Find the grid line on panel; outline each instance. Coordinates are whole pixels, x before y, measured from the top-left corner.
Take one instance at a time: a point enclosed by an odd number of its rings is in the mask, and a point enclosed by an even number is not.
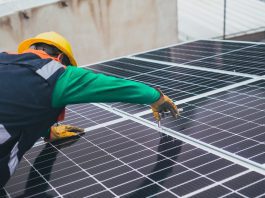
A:
[[[4,186],[1,190],[3,190],[5,194],[5,196],[8,196],[6,197],[11,198],[11,196],[7,190],[6,190]]]
[[[191,65],[200,67],[209,68],[221,69],[227,71],[233,72],[234,71],[242,73],[245,73],[253,75],[263,75],[265,74],[264,65],[264,58],[265,52],[264,54],[265,45],[258,45],[251,48],[251,51],[247,49],[245,49],[229,54],[220,55],[220,56],[213,58],[209,58],[202,61],[196,61],[191,64]]]
[[[143,82],[141,79],[134,79],[134,80],[146,83],[145,81],[147,79],[152,78],[151,80],[157,79],[156,80],[156,82],[150,82],[146,84],[148,84],[152,86],[157,86],[157,80],[158,81],[160,81],[159,86],[165,87],[167,91],[167,95],[174,98],[175,94],[177,98],[181,97],[183,98],[186,93],[186,98],[189,98],[193,96],[191,95],[195,95],[195,92],[209,92],[209,89],[213,89],[215,91],[212,93],[216,92],[216,88],[221,87],[219,86],[224,86],[226,85],[214,84],[214,82],[213,78],[208,80],[212,81],[210,82],[206,85],[206,82],[201,82],[202,79],[206,79],[207,77],[206,73],[204,73],[193,83],[188,81],[191,81],[189,80],[187,75],[183,76],[182,74],[182,79],[180,80],[171,79],[170,78],[170,82],[167,82],[167,79],[162,77],[158,77],[154,75],[146,76],[142,74],[145,79]],[[147,107],[143,108],[142,105],[139,109],[139,107],[126,105],[122,103],[116,103],[112,106],[119,108],[120,108],[131,113],[136,113],[146,110]],[[167,84],[171,82],[171,83],[174,82],[175,84],[179,82],[181,87],[182,87],[180,91],[183,94],[180,94],[176,95],[177,91],[177,89],[172,88]],[[236,76],[234,77],[235,79],[231,78],[230,77],[230,81],[226,80],[227,76],[224,76],[225,80],[220,80],[220,82],[229,83],[235,82],[244,79],[236,79]],[[240,86],[237,83],[232,86],[236,86],[234,85]],[[197,80],[198,84],[194,84]]]
[[[184,75],[190,77],[195,77],[196,80],[196,77],[199,77],[206,80],[213,80],[212,73],[213,72],[209,72],[209,75],[201,75],[204,73],[202,73],[203,71],[193,69],[189,69],[192,71],[192,70],[197,72],[190,73],[192,72],[188,73],[187,70],[185,71],[176,71],[172,70],[177,68],[176,67],[174,66],[170,66],[159,70],[165,73],[176,74]],[[233,75],[231,75],[231,78],[224,78],[224,76],[219,78],[218,77],[218,81],[222,82],[226,82],[228,83],[233,82],[237,82],[238,80],[237,76]],[[157,73],[158,70],[148,72],[148,74],[151,74],[151,77],[153,72],[154,74]],[[145,73],[141,74],[137,75],[139,76],[143,76],[147,74]],[[127,78],[130,79],[137,77],[138,76],[133,76],[131,77]],[[182,69],[180,68],[178,68],[178,70]],[[168,71],[164,69],[169,69]],[[183,68],[185,69],[187,68]],[[233,80],[234,79],[236,80]]]
[[[258,170],[258,172],[263,172],[264,170],[265,169],[258,164],[254,164],[248,161],[245,161],[245,159],[239,156],[231,156],[231,153],[220,149],[211,145],[206,144],[203,142],[197,140],[188,136],[174,131],[168,128],[164,127],[162,127],[162,129],[157,128],[156,124],[154,123],[139,117],[131,117],[131,119],[141,124],[145,124],[144,125],[157,130],[157,129],[162,133],[167,134],[178,139],[180,139],[193,145],[203,149],[204,150],[208,150],[210,149],[213,153],[226,159],[232,160],[233,162],[233,159],[237,161],[238,164],[242,165],[251,169],[252,169]]]
[[[206,71],[223,74],[238,76],[252,78],[259,77],[258,75],[243,73],[233,71],[220,70],[222,69],[207,68],[199,66],[194,65],[190,65],[188,64],[196,61],[191,61],[188,63],[182,64],[178,63],[174,63],[162,61],[149,59],[137,57],[133,57],[132,59],[144,61],[152,63],[158,63],[169,66],[168,67],[168,68],[177,67],[185,68],[190,69],[202,71]]]
[[[118,119],[123,116],[121,116],[113,113],[101,108],[94,104],[77,104],[75,105],[71,105],[67,106],[66,111],[67,118],[60,124],[70,124],[84,128],[88,128],[92,126],[94,126],[98,124],[101,124]],[[69,116],[67,115],[70,114]]]
[[[233,108],[236,108],[237,106],[241,107],[245,107],[245,105],[249,104],[247,103],[252,103],[256,101],[259,101],[259,99],[265,99],[262,97],[258,97],[254,95],[250,96],[256,98],[256,100],[252,100],[246,103],[242,104],[238,104],[237,102],[238,102],[245,99],[249,97],[249,95],[244,93],[240,93],[240,94],[238,92],[234,91],[229,90],[231,91],[228,92],[235,93],[235,94],[246,96],[244,97],[239,97],[241,98],[232,102],[209,96],[208,98],[216,100],[216,102],[210,104],[218,103],[220,101],[224,102],[225,104],[217,106],[220,107],[224,106],[228,104],[232,104],[237,105]],[[260,105],[259,104],[255,106],[249,106],[246,108],[250,109],[262,111],[264,111],[265,110],[261,110],[258,108],[255,107]],[[242,108],[241,111],[237,111],[232,114],[229,115],[232,115],[238,113],[245,110],[246,109]],[[230,99],[234,97],[236,97],[238,96],[233,96],[233,97],[229,97],[225,99]],[[253,113],[253,112],[249,114],[246,115],[252,115]],[[257,125],[261,125],[262,127],[262,124],[258,124],[257,122]],[[217,111],[221,113],[223,111]],[[252,122],[254,121],[250,121],[248,122]],[[210,110],[213,111],[215,110]],[[235,118],[237,118],[236,116]]]
[[[80,113],[77,112],[68,108],[67,109],[73,113],[74,113],[86,119],[87,119],[92,122],[96,124],[99,124],[97,122],[90,119]]]
[[[75,192],[79,191],[80,190],[84,189],[88,187],[92,187],[98,184],[96,183],[88,185],[87,185],[83,187],[75,189],[75,190],[68,192],[63,194],[63,196],[67,196],[67,195],[72,193]],[[73,183],[88,179],[89,178],[91,177],[89,176],[85,177],[84,177],[80,179],[73,181],[69,183],[67,183],[57,187],[58,188],[60,188],[70,184],[74,184]]]
[[[204,93],[210,92],[208,91],[210,90],[216,90],[214,86],[211,86],[212,83],[215,83],[213,82],[212,82],[207,85],[193,83],[191,82],[185,82],[185,87],[189,89],[187,90],[189,91],[181,90],[182,94],[185,93],[192,95],[196,95],[196,92],[200,92],[204,89],[209,90]],[[160,87],[162,88],[166,88],[167,90],[174,91],[173,93],[174,93],[178,90],[177,89],[167,86],[168,83],[176,82],[183,83],[181,80],[176,80],[170,79],[168,80],[172,81],[170,82],[165,81],[169,79],[166,78],[162,77],[157,77],[154,75],[149,75],[156,78],[160,80],[164,80],[164,84],[159,83]],[[152,83],[146,83],[153,86],[155,86],[158,84]],[[171,96],[171,92],[167,91],[167,95]],[[141,81],[139,82],[144,82],[145,84],[145,81]],[[191,88],[194,86],[196,88]]]
[[[140,57],[155,60],[161,60],[161,58],[165,58],[164,62],[168,62],[168,56],[162,56],[158,59],[155,55],[157,53],[171,53],[171,51],[184,50],[182,49],[188,48],[188,52],[192,52],[190,53],[186,53],[182,55],[190,55],[198,53],[208,53],[208,56],[202,56],[202,58],[194,58],[196,59],[188,58],[192,60],[188,62],[192,62],[198,60],[203,60],[207,58],[214,57],[222,54],[226,54],[249,48],[255,46],[257,46],[257,44],[245,44],[238,47],[237,47],[233,44],[230,45],[232,49],[229,49],[225,47],[217,46],[217,48],[206,47],[205,49],[202,45],[201,45],[203,41],[199,41],[192,43],[187,44],[189,45],[185,45],[174,47],[175,46],[165,49],[157,50],[146,53],[135,55],[136,57]],[[179,54],[176,56],[169,57],[175,62],[184,63],[188,61],[179,61],[179,58],[183,60]],[[209,45],[214,45],[225,44],[222,42],[208,42]],[[198,47],[202,50],[195,50],[191,51],[191,50],[194,46],[194,44],[199,44]],[[217,52],[212,52],[215,48]],[[218,52],[218,47],[220,47],[219,50]],[[211,55],[209,55],[209,50]],[[186,60],[186,57],[183,59]],[[168,50],[165,52],[163,51]],[[190,45],[192,46],[187,46]]]
[[[212,172],[210,173],[208,174],[210,174],[214,173]],[[210,163],[212,163],[211,161]],[[199,167],[200,167],[200,166],[199,165]],[[196,166],[196,168],[197,168],[197,167]],[[225,168],[225,167],[224,166],[224,168]],[[222,167],[222,169],[223,169],[223,168]],[[214,172],[215,172],[215,171],[214,170]]]
[[[139,121],[139,118],[137,118],[135,119],[137,120],[133,119],[137,122]],[[131,116],[124,112],[124,113],[128,115],[125,116],[133,117]],[[206,143],[200,142],[198,143],[200,144],[204,144]],[[225,153],[225,155],[229,154],[230,153]],[[243,159],[239,159],[240,161]],[[136,117],[134,117],[133,115],[134,119]],[[143,122],[145,122],[144,119]],[[142,121],[139,122],[142,123]],[[249,164],[249,162],[246,163]],[[186,139],[185,136],[184,138]],[[196,139],[195,141],[197,142]],[[253,165],[252,163],[251,166]],[[193,139],[192,141],[194,141]],[[140,119],[141,119],[141,118],[140,117]],[[163,132],[162,131],[162,133],[163,133]],[[223,153],[223,152],[222,151],[222,153]]]
[[[265,132],[261,133],[255,134],[250,137],[240,135],[259,127],[263,127],[263,125],[255,120],[259,121],[260,117],[253,118],[252,120],[248,120],[243,118],[234,116],[235,113],[231,114],[227,114],[222,113],[221,107],[224,106],[213,105],[217,102],[211,102],[210,105],[215,107],[213,108],[216,109],[221,109],[219,110],[212,110],[205,107],[204,106],[204,111],[218,113],[218,115],[222,115],[230,117],[232,116],[234,119],[234,121],[238,121],[241,120],[245,122],[243,122],[233,126],[231,126],[226,130],[220,127],[220,131],[227,131],[233,135],[231,136],[240,136],[245,139],[238,141],[242,142],[246,140],[253,140],[253,141],[258,143],[263,144],[263,141],[259,141],[256,137],[260,136],[261,135]],[[230,132],[229,130],[230,130],[237,127],[245,125],[247,123],[252,123],[256,125],[239,133]],[[244,112],[244,110],[246,110],[247,105],[249,101],[244,103],[245,106],[236,103],[236,101],[244,100],[244,97],[241,97],[233,103],[228,102],[226,101],[225,105],[229,104],[233,104],[238,106],[237,107],[243,106],[236,113]],[[214,125],[215,126],[209,125],[214,128],[219,128],[219,126],[226,125],[224,124],[229,123],[233,121],[228,120],[224,122],[220,122],[220,124]],[[262,110],[260,110],[254,106],[252,106],[247,109],[253,109],[255,113],[256,112],[259,111],[261,112],[265,112]],[[199,122],[202,124],[206,124],[205,123],[199,120],[203,120],[204,117],[201,117],[194,120],[192,121]],[[248,159],[251,159],[255,157],[260,156],[264,154],[264,152],[262,152],[252,156]],[[191,104],[188,106],[197,106],[197,107],[202,109],[199,104],[195,105]],[[218,118],[212,119],[211,118],[211,122],[221,119],[221,118],[216,117]],[[221,148],[225,148],[238,143],[238,142],[233,143],[233,144],[223,147]],[[221,99],[213,97],[214,100],[218,101],[222,101]],[[252,145],[251,147],[248,147],[244,150],[254,147],[258,145]],[[248,113],[247,116],[255,115],[254,114],[254,113]],[[211,142],[211,144],[222,140],[222,139],[218,139],[218,141]],[[255,98],[253,101],[253,98],[250,102],[252,103],[256,101]],[[241,152],[243,150],[241,149],[235,153]],[[190,135],[195,136],[195,132]],[[212,116],[211,115],[211,114],[206,116],[205,117]],[[228,109],[232,111],[232,107]],[[189,114],[189,111],[184,112]],[[245,96],[249,96],[246,93]],[[223,111],[226,111],[225,107]],[[231,137],[227,137],[223,139],[225,139]],[[211,99],[212,97],[207,97]],[[228,98],[226,97],[226,99],[230,99]],[[186,118],[190,119],[189,117]],[[254,138],[256,139],[251,139]]]
[[[68,153],[66,154],[69,154],[74,153],[72,152]],[[60,164],[61,163],[57,163],[56,165]],[[74,159],[76,158],[72,158],[70,159]],[[76,152],[76,151],[77,150],[73,151]],[[46,161],[41,161],[44,162]],[[107,148],[109,148],[108,146]],[[117,152],[119,152],[118,150]],[[78,157],[80,157],[79,155]],[[55,170],[54,172],[56,172]],[[104,142],[103,141],[103,143],[104,143]],[[79,145],[80,145],[80,144],[79,143]],[[77,146],[78,146],[78,145],[77,144]],[[111,146],[110,145],[110,147],[111,147]],[[79,151],[80,151],[80,150],[79,149]],[[93,152],[92,151],[92,153],[93,153]],[[114,153],[115,153],[115,152],[114,151]],[[90,154],[91,154],[91,153],[90,152]],[[60,157],[60,156],[59,155],[59,157]],[[58,158],[58,157],[57,156],[57,158]],[[73,166],[74,166],[74,165],[73,164]],[[46,168],[46,167],[45,166],[45,168]],[[40,168],[40,170],[41,170],[41,169]],[[52,181],[52,180],[51,179],[51,181]]]
[[[224,149],[227,147],[230,147],[231,146],[239,143],[242,142],[246,141],[247,139],[251,139],[252,140],[251,138],[245,138],[245,140],[244,140],[238,141],[236,142],[223,147],[221,148]],[[237,154],[238,152],[242,152],[242,151],[250,149],[256,147],[256,145],[252,145],[252,146],[247,147],[244,149],[239,150],[241,151],[235,152],[233,153]],[[208,138],[215,135],[223,133],[221,132],[223,131],[210,135],[206,136],[203,136],[205,137],[201,139],[203,140],[204,138]],[[228,138],[219,139],[216,141],[210,143],[213,144],[220,141],[230,138],[229,136]],[[249,158],[247,159],[251,159],[260,155],[263,155],[265,152],[261,153],[260,153]],[[192,136],[196,135],[196,133],[193,133]],[[198,133],[205,131],[203,130],[199,132]],[[232,134],[234,135],[230,137],[236,136],[236,135]],[[237,137],[238,136],[240,135],[237,135]],[[254,139],[253,141],[255,141]]]
[[[224,116],[227,116],[233,119],[245,121],[247,123],[254,123],[260,126],[264,126],[261,124],[260,124],[253,122],[256,120],[252,121],[246,120],[247,119],[238,118],[232,115],[227,115],[221,112],[218,112],[220,114]],[[208,124],[207,124],[203,122],[197,121],[203,124],[205,124],[209,126],[213,126]],[[217,113],[216,111],[212,110],[207,110],[214,113]],[[221,118],[217,118],[210,121],[215,121],[220,119]],[[220,123],[221,124],[225,124],[231,121],[229,121]],[[218,128],[219,125],[214,125]],[[183,116],[185,117],[183,118],[189,118],[187,117]],[[196,121],[198,120],[194,120],[192,121]],[[194,106],[196,106],[195,104]],[[218,107],[220,107],[219,105]],[[250,113],[249,115],[251,115]],[[208,117],[207,115],[206,117]],[[256,141],[255,139],[254,141]]]
[[[256,181],[252,183],[242,187],[238,189],[237,188],[237,193],[241,193],[239,192],[249,187],[253,186],[258,183],[264,181],[265,181],[265,179],[261,179],[261,180]],[[259,197],[262,196],[261,194],[260,196],[257,197]],[[265,193],[263,194],[264,196]]]
[[[53,144],[50,144],[50,145],[60,152],[62,154],[69,160],[73,163],[78,167],[89,176],[93,178],[95,181],[101,185],[115,196],[118,196],[106,186],[103,184],[98,180],[91,174],[84,169],[78,164],[75,162],[65,154],[61,151],[56,148]]]
[[[211,136],[217,135],[219,133],[223,133],[221,132],[225,131],[235,136],[243,137],[245,138],[246,139],[241,141],[249,140],[252,140],[258,143],[263,143],[261,142],[260,142],[251,138],[246,138],[245,137],[240,135],[241,134],[237,134],[230,132],[230,131],[218,128],[218,127],[219,126],[215,127],[211,125],[205,124],[205,123],[190,119],[191,121],[195,121],[210,127],[213,128],[220,129],[221,131],[208,136],[203,136],[205,137],[201,139],[207,138]],[[249,149],[256,146],[257,145],[252,145],[254,146],[248,147],[237,152],[235,152],[235,154],[242,151]],[[216,141],[210,143],[212,144],[219,141],[226,139],[227,138],[222,138],[224,139],[219,139]],[[222,147],[223,148],[224,148],[228,147],[234,144],[229,144],[228,146]],[[211,120],[214,121],[219,119],[213,119],[215,120]],[[249,158],[250,159],[256,156],[251,156],[253,157]],[[191,134],[193,135],[197,134],[195,133]],[[260,155],[264,153],[259,153],[261,154],[257,154]],[[182,116],[184,118],[188,118],[183,116]],[[223,124],[227,123],[225,122],[223,123],[221,124]],[[199,132],[197,133],[199,133],[203,131],[203,130]],[[234,143],[235,144],[240,142],[238,142]],[[264,152],[265,154],[265,151]]]
[[[76,150],[72,152],[66,154],[68,154],[68,155],[75,152],[81,151],[83,149],[79,150]],[[98,152],[96,151],[92,152],[88,154],[91,154],[95,152]],[[109,141],[107,141],[105,142],[100,143],[103,144],[107,142]],[[111,148],[112,146],[108,147],[105,148]],[[82,155],[77,156],[80,157],[82,157]],[[118,152],[122,151],[120,150],[118,151],[116,152]],[[70,159],[76,159],[74,158],[76,157],[72,158]],[[61,163],[62,162],[58,163],[57,164],[57,165]],[[44,162],[46,161],[43,161],[40,163]],[[114,140],[113,138],[111,141]],[[78,146],[81,144],[76,145]],[[126,150],[128,148],[127,146]],[[99,156],[102,157],[104,156]],[[99,143],[98,145],[100,145]],[[85,153],[84,155],[86,155]],[[85,144],[85,143],[84,142],[84,144]],[[116,145],[115,144],[115,146],[116,146]],[[115,153],[115,152],[114,151],[114,153]],[[57,158],[58,158],[58,157],[57,156]],[[95,159],[95,158],[94,157],[94,159]],[[46,168],[46,167],[45,166],[45,168]]]
[[[90,133],[88,132],[99,128],[100,128],[114,124],[118,123],[119,122],[125,121],[127,118],[122,118],[124,117],[120,118],[119,118],[112,121],[110,121],[103,123],[93,126],[86,128],[85,127],[85,132],[88,133]]]
[[[228,104],[232,104],[237,105],[237,106],[234,107],[229,110],[236,109],[238,105],[239,107],[242,107],[241,111],[237,111],[234,113],[227,116],[230,117],[241,120],[246,121],[248,123],[254,123],[258,125],[259,126],[263,126],[263,124],[256,123],[255,120],[251,121],[253,120],[248,120],[241,118],[239,118],[233,115],[234,114],[241,113],[239,112],[244,112],[245,109],[243,108],[246,106],[242,105],[232,102],[225,102],[228,103],[226,104],[217,106],[218,108],[224,106],[226,106]],[[252,109],[258,111],[259,109],[254,107],[250,107],[247,109]],[[218,114],[219,113],[223,115],[227,115],[224,113],[221,112],[223,111],[219,111],[218,110]],[[217,112],[217,111],[211,110],[207,110],[215,113],[217,113]],[[247,116],[255,114],[255,112],[251,113],[246,115],[249,115]],[[254,102],[257,101],[259,100],[254,100]],[[225,101],[223,100],[218,100],[221,101]],[[218,102],[219,101],[215,102],[218,103]],[[195,106],[197,105],[192,105]],[[264,110],[259,110],[262,111]],[[222,123],[223,124],[226,122]],[[210,96],[209,98],[211,98]],[[251,102],[253,102],[252,100]],[[214,104],[213,102],[212,104]],[[208,117],[207,115],[206,117]],[[257,119],[259,119],[258,117]],[[213,119],[212,121],[214,121]]]
[[[150,178],[146,177],[147,176],[141,173],[141,172],[136,169],[135,169],[128,164],[125,163],[115,156],[108,152],[104,149],[103,150],[100,146],[96,145],[92,142],[85,138],[84,139],[90,143],[92,143],[93,144],[101,150],[105,151],[106,152],[111,156],[125,165],[126,165],[132,169],[132,171],[135,171],[142,175],[144,177],[145,177],[150,180],[154,183],[161,187],[162,189],[163,187],[166,191],[169,189],[167,189],[163,186],[158,183]],[[128,137],[121,135],[123,134],[119,134],[122,136],[126,138]],[[108,130],[112,130],[112,131],[114,130],[110,129]],[[137,142],[136,142],[137,144],[139,143]],[[173,191],[172,193],[174,194]],[[115,130],[114,132],[116,132]],[[133,141],[132,139],[131,141]],[[121,185],[123,185],[122,183]],[[177,196],[176,194],[175,196]]]
[[[206,57],[202,59],[192,60],[189,62],[178,63],[168,57],[168,59],[167,60],[161,59],[154,59],[143,56],[139,56],[135,57],[140,60],[144,60],[152,62],[158,62],[163,63],[168,65],[170,64],[174,64],[177,66],[183,67],[184,65],[188,65],[187,66],[195,69],[206,70],[208,69],[217,72],[226,72],[227,74],[231,73],[230,74],[234,73],[234,75],[248,75],[249,77],[253,77],[259,75],[260,75],[258,71],[265,71],[259,69],[263,69],[264,61],[263,54],[264,56],[263,48],[265,45],[259,44],[258,45],[257,43],[252,45],[234,50],[222,53],[220,53],[211,57],[211,56]],[[250,58],[253,58],[250,60],[246,59],[241,61],[245,61],[244,65],[240,64],[240,59],[235,59],[234,57],[240,56],[242,57],[246,57],[245,53],[246,54],[250,54]],[[257,66],[257,70],[253,73],[248,67],[249,64],[245,64],[247,63],[251,63]],[[225,66],[227,61],[225,60],[226,56],[227,58],[231,57],[229,66],[233,66],[230,68],[221,68],[224,67]],[[238,67],[237,64],[241,66],[242,68],[237,71],[239,72],[235,72],[236,68],[232,69],[230,69],[234,67]],[[214,62],[213,66],[214,67],[206,66],[207,64],[206,60],[212,60],[208,64],[212,65],[212,62]],[[218,68],[219,67],[215,68],[214,65],[215,63],[220,64],[223,67]],[[221,63],[217,61],[219,57],[223,58]],[[253,48],[258,50],[260,47],[261,52],[257,51],[253,52]],[[255,58],[255,55],[260,52],[260,56],[259,56]],[[188,63],[194,63],[202,63],[200,64],[191,64],[191,65]],[[252,50],[247,50],[252,47]],[[255,70],[252,65],[252,70]],[[175,57],[177,58],[178,58],[177,54]],[[243,67],[247,68],[243,70]],[[192,53],[190,54],[187,55],[192,55]],[[169,53],[171,52],[166,52]]]
[[[235,52],[241,51],[246,49],[251,48],[258,46],[262,46],[262,44],[256,44],[252,46],[249,46],[238,49],[226,52],[220,53],[221,54],[217,54],[210,56],[206,57],[208,58],[203,57],[204,58],[197,59],[190,61],[191,62],[203,60],[209,58],[216,57],[221,56],[219,55],[229,54]],[[168,53],[173,55],[176,54],[176,52],[175,54],[172,50],[172,52],[168,52]],[[256,58],[261,58],[258,56],[250,56]],[[159,56],[160,55],[153,54],[152,56],[158,56],[159,58]],[[242,55],[236,55],[240,57],[245,57]],[[189,62],[184,62],[186,63],[182,63],[184,64],[188,64]],[[181,55],[181,54],[182,53],[177,53],[177,55]],[[183,54],[182,55],[184,55],[185,57],[186,54],[187,53]],[[191,50],[192,53],[192,51],[196,52],[197,51]],[[191,54],[190,54],[190,56],[195,56]],[[262,54],[260,51],[261,55],[263,55],[263,52]],[[255,53],[259,53],[259,52],[255,52]],[[160,56],[161,58],[162,57],[164,56]],[[251,51],[250,51],[248,52],[253,52]],[[179,50],[181,50],[180,48]]]
[[[98,118],[97,119],[97,122],[93,120],[86,117],[87,116],[82,115],[82,113],[79,113],[73,110],[67,108],[68,110],[76,114],[81,116],[82,117],[90,120],[90,121],[98,124],[98,120],[99,121],[102,119],[98,119],[99,118],[103,116],[109,115],[108,113],[104,113],[99,115],[100,116],[94,116]],[[67,120],[68,122],[71,121],[75,120],[77,119],[75,115],[71,115],[73,116],[69,116]],[[90,116],[96,115],[100,112],[96,111],[98,112],[91,113]],[[86,110],[86,108],[85,108],[81,110]],[[88,111],[85,112],[88,113]]]
[[[203,192],[216,186],[221,185],[226,188],[230,190],[232,193],[237,192],[231,188],[228,187],[223,185],[222,184],[233,179],[245,174],[251,171],[249,170],[247,170],[245,171],[232,176],[221,181],[218,181],[205,187],[198,190],[190,193],[182,197],[184,198],[193,197],[191,196],[201,193],[199,192]],[[239,193],[241,196],[245,196],[243,195]]]
[[[155,71],[159,71],[167,69],[173,66],[169,65],[167,67],[161,68],[152,68],[152,70],[142,73],[143,72],[139,72],[139,74],[134,75],[130,77],[125,78],[127,79],[130,79],[134,77],[134,78],[143,74],[147,74],[151,73]],[[150,68],[150,67],[139,65],[138,65],[134,63],[130,63],[131,65],[140,67],[145,68]],[[128,57],[128,59],[136,60],[138,60],[133,57]],[[132,71],[127,69],[126,69],[126,71]],[[106,66],[110,67],[109,65]],[[119,62],[119,60],[116,61]],[[121,63],[123,63],[122,61]]]
[[[252,79],[248,80],[241,82],[230,85],[220,88],[216,89],[212,91],[209,91],[205,93],[199,94],[195,96],[189,97],[185,99],[184,99],[174,102],[176,105],[180,105],[184,103],[190,102],[201,98],[208,97],[212,95],[226,91],[228,91],[234,88],[235,88],[239,87],[243,85],[247,85],[254,82],[259,81],[259,79]],[[138,117],[146,115],[151,113],[151,112],[150,108],[149,110],[143,111],[139,113],[135,113],[134,116]],[[116,111],[119,109],[115,109]]]
[[[138,142],[131,139],[131,141],[133,141],[140,145],[144,146],[145,147],[147,148],[145,149],[150,149],[150,148],[145,146],[145,145],[138,143]],[[199,173],[197,172],[200,176],[201,175],[201,177],[206,177],[207,179],[207,176],[205,175],[203,175]],[[129,138],[125,136],[119,133],[121,135],[125,137],[125,138]],[[186,167],[187,169],[191,170],[193,169],[191,169],[188,167]],[[185,165],[181,164],[181,165],[185,167]],[[167,156],[163,156],[166,157],[167,159]],[[168,158],[169,160],[171,159],[169,158]],[[127,194],[130,192],[126,193]],[[110,130],[112,130],[111,128]],[[213,179],[212,181],[214,181]],[[197,158],[197,157],[196,156],[196,158]],[[210,163],[211,163],[211,162],[210,161]],[[197,171],[195,171],[195,172],[196,172]],[[209,172],[209,174],[210,174],[210,173]],[[208,177],[208,179],[209,179],[209,178]],[[194,170],[193,170],[193,171],[194,171]]]
[[[63,197],[62,196],[56,189],[55,187],[54,189],[54,186],[50,184],[50,182],[46,180],[46,178],[33,166],[34,165],[30,163],[27,158],[23,156],[23,157],[29,164],[39,175],[52,189],[53,190],[57,193],[59,197]]]
[[[257,63],[261,64],[260,63],[262,62],[245,61],[241,60],[243,61],[237,60],[239,59],[230,59],[226,58],[228,59],[221,57],[220,57],[216,58],[216,62],[217,61],[219,60],[226,61],[238,61],[239,65],[241,61],[243,63],[245,64],[245,63],[249,65]],[[235,72],[237,71],[237,68],[241,71],[237,73],[248,73],[247,71],[251,68],[249,68],[246,64],[246,66],[238,65],[239,66],[232,64],[234,65],[232,65]],[[223,63],[220,61],[220,63],[218,62],[214,63],[218,66],[218,65],[223,66],[231,66],[231,65],[227,63]],[[200,63],[204,64],[210,64],[213,62],[210,60],[204,60],[204,61]],[[263,68],[253,67],[251,69],[254,69],[261,72],[265,70],[261,69]],[[191,63],[191,66],[197,67],[201,67],[198,65],[192,65]],[[244,72],[244,68],[246,71],[246,72]],[[249,74],[252,75],[256,75],[254,74]],[[244,57],[246,56],[241,55]],[[184,66],[186,64],[185,62]],[[200,62],[199,60],[198,62]],[[218,70],[217,68],[216,70]]]

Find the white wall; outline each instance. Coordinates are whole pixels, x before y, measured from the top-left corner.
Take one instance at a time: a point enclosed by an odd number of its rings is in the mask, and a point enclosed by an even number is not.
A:
[[[16,50],[17,44],[24,39],[46,31],[56,31],[64,35],[72,44],[73,50],[79,64],[87,64],[129,54],[176,43],[178,38],[177,29],[177,0],[68,0],[64,2],[68,5],[65,7],[60,3],[55,3],[39,7],[26,10],[25,13],[15,13],[11,15],[0,18],[0,51]]]

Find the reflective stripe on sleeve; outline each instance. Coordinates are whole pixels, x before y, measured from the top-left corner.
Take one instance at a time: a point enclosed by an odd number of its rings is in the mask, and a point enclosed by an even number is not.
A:
[[[37,70],[36,73],[37,73],[45,79],[47,80],[50,77],[58,70],[61,68],[63,68],[63,65],[60,63],[56,61],[52,61],[54,60],[51,61],[47,64],[42,67],[42,68]]]
[[[0,124],[0,144],[2,144],[6,142],[11,136],[2,124]]]
[[[13,148],[10,155],[10,159],[8,163],[9,171],[10,171],[10,175],[14,175],[13,174],[19,162],[17,154],[18,152],[18,141]]]

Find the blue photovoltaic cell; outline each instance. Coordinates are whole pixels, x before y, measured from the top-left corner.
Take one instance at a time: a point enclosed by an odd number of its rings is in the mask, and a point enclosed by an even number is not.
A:
[[[145,197],[149,196],[162,197],[166,196],[171,197],[178,197],[186,195],[190,193],[201,195],[201,188],[205,188],[205,192],[212,191],[211,188],[218,189],[218,196],[234,193],[242,195],[253,194],[252,187],[244,188],[244,184],[249,184],[249,180],[245,179],[252,174],[252,181],[261,182],[265,179],[263,175],[255,172],[251,172],[247,169],[239,165],[179,140],[162,134],[155,130],[129,120],[116,124],[91,131],[80,137],[59,142],[52,144],[41,145],[30,150],[25,156],[14,175],[6,186],[6,189],[12,197],[21,196],[35,196],[51,197],[61,195],[65,197],[82,197],[86,196],[91,197]],[[265,189],[261,188],[257,194],[265,193]],[[240,183],[235,181],[240,178]],[[234,178],[227,182],[230,177]],[[214,186],[208,188],[209,184]]]
[[[168,118],[162,121],[162,125],[199,140],[243,157],[264,165],[265,161],[265,147],[264,143],[265,139],[265,114],[264,110],[265,98],[265,80],[261,80],[256,82],[233,89],[187,103],[181,105],[185,110],[179,119],[175,120]],[[152,115],[143,116],[149,120],[153,120]]]

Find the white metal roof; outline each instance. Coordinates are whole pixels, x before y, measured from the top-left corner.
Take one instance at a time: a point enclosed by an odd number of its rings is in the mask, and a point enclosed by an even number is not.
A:
[[[179,34],[179,38],[183,41],[192,39],[211,38],[223,36],[224,0],[178,0],[178,14]],[[227,0],[226,13],[226,35],[243,34],[247,32],[261,31],[265,31],[265,2],[258,0]]]

